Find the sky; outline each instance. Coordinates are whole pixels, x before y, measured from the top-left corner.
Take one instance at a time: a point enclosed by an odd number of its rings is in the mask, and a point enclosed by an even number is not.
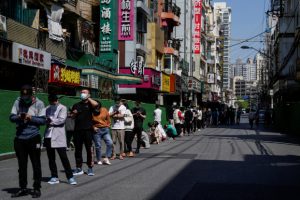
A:
[[[240,42],[239,39],[247,39],[265,31],[266,29],[266,12],[269,8],[269,0],[213,0],[213,2],[226,2],[227,6],[231,7],[232,12],[231,35],[231,45],[233,45]],[[256,37],[253,42],[246,42],[240,45],[236,45],[230,49],[231,63],[235,63],[237,58],[241,58],[245,62],[249,58],[253,58],[257,52],[255,50],[247,49],[241,49],[240,46],[244,45],[253,47],[257,49],[262,50],[263,46],[262,39],[263,41],[263,37]]]

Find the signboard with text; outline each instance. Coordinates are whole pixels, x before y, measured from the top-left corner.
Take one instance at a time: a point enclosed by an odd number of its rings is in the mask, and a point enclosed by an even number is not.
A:
[[[195,0],[193,1],[194,3],[194,24],[193,29],[194,33],[193,38],[193,48],[194,54],[200,54],[201,44],[201,26],[202,8],[202,0]]]
[[[161,74],[161,91],[166,92],[170,92],[170,76],[166,74],[162,73]]]
[[[37,49],[26,46],[21,44],[15,43],[13,43],[13,57],[12,61],[15,63],[21,64],[25,65],[39,68],[43,69],[50,70],[51,64],[51,54],[47,52]]]
[[[103,52],[112,52],[113,48],[112,49],[113,32],[115,31],[114,28],[112,21],[113,15],[114,17],[114,12],[112,8],[112,4],[113,4],[111,0],[100,0],[100,49],[100,53]]]
[[[134,36],[134,0],[119,0],[118,15],[118,39],[121,40],[133,40]]]
[[[58,64],[52,64],[50,74],[50,78],[49,82],[54,83],[59,83],[67,85],[78,86],[81,84],[80,79],[80,70],[73,68],[62,66]]]

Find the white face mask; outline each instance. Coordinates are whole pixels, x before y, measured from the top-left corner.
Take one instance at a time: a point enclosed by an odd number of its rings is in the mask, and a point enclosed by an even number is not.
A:
[[[81,93],[80,97],[82,101],[83,100],[86,100],[89,96],[89,95],[85,93]]]

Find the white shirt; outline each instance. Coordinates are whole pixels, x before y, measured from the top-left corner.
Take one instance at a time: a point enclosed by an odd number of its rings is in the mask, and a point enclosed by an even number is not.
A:
[[[122,130],[125,129],[124,122],[124,118],[122,118],[114,119],[113,117],[112,122],[112,127],[110,128],[115,129],[121,130],[120,129]],[[120,105],[120,107],[118,109],[119,113],[124,115],[126,110],[126,107],[124,105]],[[114,111],[115,106],[111,106],[109,110],[109,114],[113,113]]]
[[[202,120],[202,110],[198,110],[198,120]]]
[[[161,119],[162,111],[160,108],[156,108],[154,111],[154,121],[158,121],[156,122],[161,123]]]

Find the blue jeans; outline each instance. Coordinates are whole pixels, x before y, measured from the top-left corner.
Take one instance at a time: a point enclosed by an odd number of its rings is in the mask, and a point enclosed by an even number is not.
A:
[[[112,151],[112,146],[113,144],[109,130],[109,128],[99,128],[95,134],[93,135],[93,139],[95,144],[96,152],[97,161],[100,161],[101,159],[101,140],[103,139],[106,145],[106,157],[111,157]]]

